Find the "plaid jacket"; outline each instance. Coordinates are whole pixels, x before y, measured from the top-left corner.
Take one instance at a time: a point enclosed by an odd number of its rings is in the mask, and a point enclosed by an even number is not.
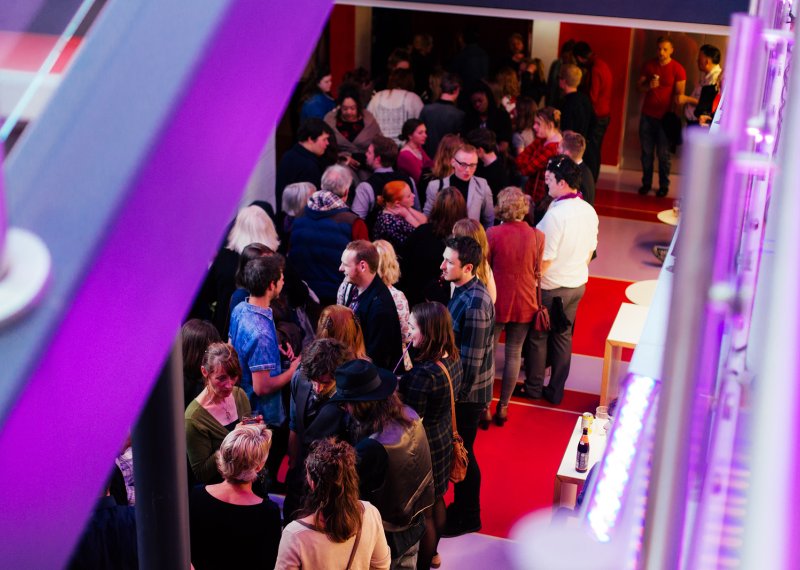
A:
[[[456,288],[450,301],[448,307],[452,317],[456,343],[460,351],[463,374],[461,386],[456,397],[457,401],[487,404],[491,402],[494,376],[494,331],[495,315],[493,302],[485,286],[475,277],[465,285]]]

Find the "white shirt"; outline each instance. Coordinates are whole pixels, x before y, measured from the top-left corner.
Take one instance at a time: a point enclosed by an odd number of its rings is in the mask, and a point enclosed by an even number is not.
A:
[[[541,283],[542,290],[552,290],[560,287],[575,288],[585,284],[589,275],[587,262],[597,246],[598,238],[599,219],[593,207],[580,198],[572,198],[554,201],[537,227],[545,234],[543,261],[553,261],[542,276]]]
[[[716,63],[709,72],[703,75],[690,96],[697,99],[699,99],[703,86],[714,85],[718,86],[721,78],[722,68]],[[696,121],[699,119],[694,116],[696,105],[686,103],[684,110],[684,113],[687,120]]]

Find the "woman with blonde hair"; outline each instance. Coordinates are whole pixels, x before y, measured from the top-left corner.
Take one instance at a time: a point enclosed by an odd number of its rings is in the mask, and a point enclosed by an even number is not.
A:
[[[352,310],[348,307],[341,305],[330,305],[321,312],[317,328],[317,338],[331,338],[342,342],[353,354],[353,358],[368,360],[362,329]]]
[[[390,568],[391,554],[383,529],[381,515],[376,507],[367,502],[359,500],[359,480],[356,470],[356,453],[352,446],[344,442],[324,439],[313,443],[305,464],[306,476],[310,490],[306,498],[302,517],[288,524],[281,537],[276,570],[308,568],[385,569]]]
[[[456,237],[463,236],[471,237],[477,241],[481,247],[482,259],[481,263],[476,269],[475,273],[478,278],[486,287],[493,302],[497,300],[497,289],[493,273],[488,261],[490,250],[486,232],[481,224],[476,220],[469,218],[464,218],[455,223],[452,235]]]
[[[271,433],[263,424],[239,425],[225,437],[215,457],[217,467],[223,478],[220,484],[194,487],[190,495],[190,533],[192,566],[198,570],[259,567],[272,568],[276,562],[281,530],[280,512],[277,505],[268,498],[260,498],[252,491],[253,483],[265,466],[271,443]]]
[[[501,426],[507,421],[509,401],[515,388],[520,369],[523,346],[538,305],[536,291],[545,240],[544,234],[523,221],[529,210],[529,200],[518,187],[507,187],[499,193],[496,215],[502,223],[489,229],[487,236],[489,247],[489,262],[497,282],[498,295],[495,304],[495,342],[497,346],[501,332],[505,329],[504,360],[501,394],[493,418],[496,425]],[[537,392],[531,392],[530,397],[541,397],[541,386]]]
[[[208,271],[206,278],[190,312],[189,317],[210,320],[217,329],[224,340],[228,338],[228,322],[231,297],[236,289],[235,276],[243,249],[253,243],[261,243],[274,252],[278,250],[280,242],[274,223],[265,210],[257,205],[250,205],[240,210],[226,238],[225,246],[219,250]]]
[[[399,249],[416,227],[427,222],[427,216],[413,208],[414,202],[414,195],[407,183],[398,180],[389,182],[385,185],[381,194],[377,199],[377,205],[382,208],[378,214],[373,231],[375,239],[384,239],[390,242],[394,247]]]

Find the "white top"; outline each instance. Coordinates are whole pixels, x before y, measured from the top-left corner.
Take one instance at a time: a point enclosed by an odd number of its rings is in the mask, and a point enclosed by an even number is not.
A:
[[[366,109],[373,114],[380,127],[382,134],[400,144],[399,136],[406,120],[413,118],[418,118],[424,105],[419,96],[412,92],[401,89],[387,89],[374,94]]]
[[[587,283],[589,274],[587,262],[597,247],[599,220],[593,207],[579,198],[554,201],[537,227],[545,234],[543,260],[553,262],[542,275],[541,286],[543,290],[552,290],[560,287],[575,288]]]
[[[722,72],[722,68],[717,64],[715,64],[710,71],[702,76],[690,96],[696,99],[699,99],[703,86],[711,85],[719,85]],[[691,121],[696,121],[699,119],[694,116],[696,105],[686,103],[684,110],[685,118]]]
[[[296,520],[286,526],[282,533],[275,570],[283,570],[304,568],[311,569],[345,568],[352,552],[355,536],[342,543],[332,542],[324,533],[307,527]],[[376,508],[368,502],[360,501],[365,509],[360,540],[351,568],[355,570],[390,569],[391,554],[385,537],[380,514]]]

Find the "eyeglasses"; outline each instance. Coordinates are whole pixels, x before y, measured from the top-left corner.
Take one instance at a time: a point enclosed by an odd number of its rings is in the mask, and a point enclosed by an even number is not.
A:
[[[477,163],[465,163],[454,158],[453,160],[460,166],[463,168],[470,169],[476,169],[478,165]]]

